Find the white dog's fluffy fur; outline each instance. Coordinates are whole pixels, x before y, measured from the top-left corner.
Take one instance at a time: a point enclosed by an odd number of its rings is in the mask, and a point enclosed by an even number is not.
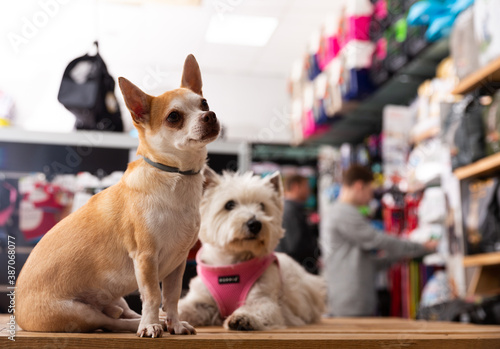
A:
[[[228,265],[267,255],[273,251],[284,234],[282,226],[283,204],[283,192],[279,172],[262,179],[249,173],[242,174],[225,173],[221,177],[207,167],[205,174],[206,187],[201,204],[201,219],[200,238],[203,244],[201,259],[205,263],[211,265]],[[217,305],[207,288],[198,276],[191,280],[189,293],[179,302],[180,319],[188,321],[193,326],[223,325],[226,329],[241,330],[264,330],[304,325],[318,321],[324,309],[326,290],[326,286],[323,279],[307,272],[296,262],[286,254],[276,253],[280,267],[273,263],[254,284],[248,294],[245,304],[236,310],[225,320],[221,318]],[[246,224],[252,217],[262,222],[262,228],[256,239],[249,239],[249,232]],[[224,208],[229,201],[234,201],[234,208],[230,210]]]

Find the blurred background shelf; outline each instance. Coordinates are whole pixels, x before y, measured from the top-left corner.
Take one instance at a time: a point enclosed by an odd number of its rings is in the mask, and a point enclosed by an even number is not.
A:
[[[464,256],[463,261],[463,265],[466,267],[483,266],[500,264],[500,252],[492,252],[494,253],[489,253],[473,255],[469,256]],[[500,278],[500,275],[498,275],[498,278]]]
[[[101,148],[124,149],[135,149],[138,145],[138,138],[129,135],[125,133],[120,133],[97,131],[83,131],[81,130],[68,133],[56,132],[45,132],[31,131],[13,127],[0,128],[0,142],[17,143],[38,144]],[[229,154],[237,153],[239,149],[245,143],[237,142],[230,142],[218,140],[208,145],[208,151],[212,153]]]
[[[362,142],[364,138],[372,134],[381,132],[382,126],[382,116],[383,108],[389,104],[408,105],[415,98],[418,87],[422,82],[434,76],[437,66],[441,60],[449,55],[449,42],[446,38],[432,44],[404,66],[387,81],[377,88],[372,95],[360,101],[345,102],[347,106],[338,114],[342,116],[337,120],[333,121],[330,129],[322,134],[313,136],[302,142],[307,145],[339,145],[345,142],[356,144]]]
[[[482,84],[486,86],[488,83],[495,82],[500,82],[500,58],[497,58],[485,66],[478,70],[467,76],[461,81],[459,83],[452,92],[454,94],[464,94],[473,90],[478,87]]]

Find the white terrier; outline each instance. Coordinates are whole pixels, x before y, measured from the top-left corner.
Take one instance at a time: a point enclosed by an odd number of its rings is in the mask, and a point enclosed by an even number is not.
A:
[[[249,173],[241,175],[226,173],[221,177],[207,167],[204,172],[205,178],[205,190],[201,205],[201,218],[200,236],[203,246],[197,255],[198,267],[198,276],[191,280],[189,293],[179,303],[179,317],[195,326],[223,325],[226,329],[239,330],[264,330],[303,325],[318,321],[324,309],[326,288],[323,278],[307,273],[300,265],[287,255],[273,252],[284,232],[282,225],[283,203],[283,192],[279,172],[262,179]]]

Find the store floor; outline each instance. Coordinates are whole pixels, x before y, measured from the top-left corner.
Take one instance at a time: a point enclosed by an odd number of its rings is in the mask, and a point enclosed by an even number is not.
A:
[[[139,338],[131,333],[99,333],[84,334],[17,332],[15,342],[7,340],[5,327],[0,331],[0,348],[21,348],[25,349],[50,347],[59,348],[164,348],[234,348],[238,349],[253,348],[401,348],[427,348],[431,349],[500,348],[500,326],[483,326],[457,323],[416,321],[394,318],[339,318],[335,319],[324,319],[318,324],[281,330],[262,332],[241,332],[227,331],[218,327],[198,328],[198,336],[172,336],[167,334],[162,338]],[[0,314],[0,323],[7,324],[9,316]]]

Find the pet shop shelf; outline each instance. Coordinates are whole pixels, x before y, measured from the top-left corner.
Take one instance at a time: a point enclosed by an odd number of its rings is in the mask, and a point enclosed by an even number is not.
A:
[[[0,128],[0,142],[24,143],[88,147],[104,148],[123,149],[135,149],[138,145],[138,139],[125,133],[120,133],[96,131],[75,131],[66,133],[58,132],[45,132],[31,131],[13,127]],[[228,154],[235,154],[246,144],[238,142],[216,141],[207,146],[209,153]]]
[[[140,338],[132,333],[107,333],[101,332],[84,334],[72,333],[41,333],[17,331],[15,341],[10,341],[6,338],[8,334],[5,328],[0,334],[0,347],[34,349],[45,347],[84,348],[166,348],[236,348],[240,349],[253,348],[383,348],[395,347],[458,349],[463,348],[487,349],[498,348],[500,341],[500,326],[475,325],[446,322],[435,322],[415,321],[393,318],[336,318],[332,319],[323,319],[319,324],[262,332],[250,332],[228,331],[220,327],[197,328],[198,335],[192,336],[174,336],[165,334],[163,338]],[[8,315],[1,315],[0,320],[5,327],[9,320]]]
[[[464,94],[473,90],[478,87],[482,85],[486,86],[492,82],[500,82],[500,58],[497,58],[485,66],[462,79],[452,92],[452,93],[457,94]]]
[[[489,253],[467,256],[463,257],[463,263],[464,267],[473,267],[471,280],[468,286],[467,294],[470,296],[478,295],[487,296],[500,294],[500,252],[495,252],[493,253]]]
[[[500,252],[496,252],[492,253],[487,253],[468,256],[463,257],[463,265],[466,267],[484,266],[495,265],[500,265]]]
[[[368,135],[380,132],[382,124],[382,112],[384,107],[389,104],[409,104],[415,97],[419,85],[425,80],[434,76],[436,68],[440,61],[449,54],[449,41],[444,39],[432,44],[404,66],[386,82],[376,89],[374,93],[361,101],[348,103],[346,108],[337,114],[342,116],[331,124],[331,128],[323,134],[311,137],[305,140],[304,144],[320,144],[339,145],[346,142],[355,144],[360,142]]]
[[[454,171],[455,176],[460,180],[464,180],[489,174],[493,172],[500,172],[500,152],[495,154],[491,155],[469,165],[459,168]]]

